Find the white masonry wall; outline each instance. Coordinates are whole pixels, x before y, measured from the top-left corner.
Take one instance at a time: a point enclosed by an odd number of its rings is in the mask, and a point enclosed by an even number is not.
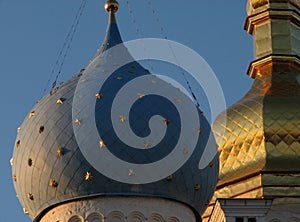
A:
[[[283,205],[277,204],[276,203],[272,205],[266,217],[266,221],[269,222],[300,222],[300,204],[281,204]]]
[[[72,202],[63,204],[49,211],[39,222],[145,222],[143,221],[152,222],[196,222],[194,214],[192,210],[183,204],[165,199],[153,197],[96,197],[88,199],[74,201]]]
[[[211,216],[208,222],[236,222],[238,218],[243,218],[243,222],[248,222],[249,218],[255,218],[255,222],[300,222],[300,204],[296,204],[299,202],[298,198],[288,201],[292,204],[284,204],[279,198],[275,199],[244,199],[241,198],[237,199],[218,199],[215,205]]]

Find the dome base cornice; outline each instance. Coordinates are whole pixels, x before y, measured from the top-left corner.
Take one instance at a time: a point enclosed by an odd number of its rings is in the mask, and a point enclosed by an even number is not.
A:
[[[248,16],[249,15],[254,14],[258,12],[262,11],[271,7],[273,8],[277,8],[281,9],[284,8],[291,9],[295,9],[300,8],[300,1],[298,0],[248,0],[247,9]]]
[[[287,19],[299,26],[300,26],[300,12],[295,9],[288,9],[284,10],[280,9],[269,9],[269,8],[251,15],[247,17],[244,28],[248,33],[252,35],[254,34],[255,26],[256,25],[267,20],[274,19],[280,19],[284,20]]]
[[[89,222],[96,221],[108,221],[106,222],[119,221],[125,222],[134,221],[144,221],[173,222],[182,222],[186,221],[195,222],[201,222],[201,218],[195,214],[188,206],[179,202],[157,197],[129,196],[96,196],[83,199],[75,200],[59,204],[47,212],[40,218],[35,220],[40,222],[55,221],[66,221],[70,222],[85,221]]]
[[[266,56],[264,57],[256,60],[250,63],[247,73],[250,77],[254,79],[258,76],[260,76],[264,75],[264,70],[268,69],[271,67],[279,67],[280,70],[284,67],[290,67],[291,69],[300,70],[300,57],[296,55],[277,55],[275,54],[273,55]]]

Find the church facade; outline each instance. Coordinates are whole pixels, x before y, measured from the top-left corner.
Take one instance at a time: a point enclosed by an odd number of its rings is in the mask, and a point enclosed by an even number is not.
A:
[[[161,97],[133,91],[135,87],[131,87],[130,96],[119,99],[116,108],[114,100],[125,85],[140,78],[147,78],[149,88],[163,89],[170,94],[172,87],[161,79],[153,76],[135,60],[124,46],[119,32],[115,15],[119,7],[118,1],[108,0],[104,6],[109,15],[109,21],[106,36],[96,55],[86,67],[69,80],[52,91],[36,104],[30,112],[18,131],[12,162],[12,172],[15,189],[24,211],[34,222],[145,222],[300,222],[300,0],[248,0],[245,30],[254,37],[255,59],[249,64],[248,75],[254,79],[252,86],[244,97],[218,116],[211,127],[200,109],[195,110],[196,123],[201,122],[201,129],[189,122],[190,131],[184,136],[184,143],[177,152],[173,147],[176,142],[180,143],[180,136],[185,126],[180,120],[180,111],[176,110],[178,104],[187,99],[185,94],[176,94],[172,103]],[[175,171],[163,178],[152,180],[146,176],[155,173],[159,174],[165,170],[154,164],[169,154],[174,154],[175,161],[166,165],[167,171],[182,160],[182,165]],[[199,162],[207,144],[213,149],[217,147],[219,151],[205,168],[199,169]],[[129,132],[127,124],[137,137],[131,141],[134,145],[130,146],[125,141]],[[162,129],[166,136],[157,135],[151,136],[151,129]],[[128,113],[122,111],[135,96],[135,102]],[[140,165],[153,167],[146,173],[139,168]],[[190,150],[189,146],[196,137],[195,149]],[[122,45],[117,53],[111,50],[116,45]],[[115,61],[129,61],[124,67]],[[161,141],[153,145],[158,136]],[[188,110],[187,103],[183,107]]]

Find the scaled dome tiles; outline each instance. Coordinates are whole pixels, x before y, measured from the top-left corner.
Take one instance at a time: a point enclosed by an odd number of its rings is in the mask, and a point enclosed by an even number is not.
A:
[[[15,189],[24,210],[31,218],[35,219],[55,205],[75,199],[105,195],[118,196],[122,195],[137,196],[155,196],[170,199],[184,203],[191,207],[195,212],[202,213],[211,198],[217,181],[218,169],[218,159],[217,155],[208,167],[202,170],[198,170],[198,163],[211,133],[210,126],[199,110],[198,112],[201,129],[196,128],[194,133],[198,135],[198,140],[196,148],[193,153],[188,153],[188,149],[182,148],[181,156],[189,155],[190,157],[180,169],[158,181],[142,184],[134,184],[122,182],[104,175],[94,168],[82,153],[80,146],[84,143],[87,147],[94,143],[94,149],[111,153],[118,158],[129,163],[144,164],[156,162],[171,152],[181,133],[181,124],[180,116],[174,105],[164,97],[156,95],[147,95],[142,92],[133,94],[136,100],[127,116],[124,112],[112,118],[112,108],[115,97],[126,84],[142,76],[153,76],[136,61],[134,61],[120,67],[116,63],[112,63],[116,70],[109,77],[96,92],[91,92],[93,81],[89,76],[95,76],[101,79],[109,70],[105,68],[106,61],[112,62],[117,55],[105,53],[110,48],[122,42],[114,14],[110,13],[109,23],[105,39],[97,54],[86,69],[59,86],[54,92],[40,100],[32,109],[18,130],[13,157],[12,172]],[[159,143],[155,142],[156,137],[161,137],[160,134],[142,142],[142,148],[138,149],[125,143],[115,131],[114,124],[129,124],[133,132],[137,137],[144,138],[151,134],[149,123],[153,116],[158,116],[166,132]],[[102,139],[92,141],[88,138],[93,134],[92,129],[88,123],[89,119],[95,120],[96,131]],[[138,169],[128,168],[119,177],[134,178]],[[120,101],[117,111],[128,105],[125,99]],[[85,114],[85,110],[91,108],[95,114],[94,118]],[[103,167],[116,172],[117,166],[112,164]],[[123,57],[131,57],[123,45]],[[82,90],[79,98],[73,97],[78,90]],[[78,129],[85,129],[78,136]],[[157,77],[156,82],[164,82]],[[84,107],[78,110],[79,104]],[[92,105],[89,101],[95,101]]]

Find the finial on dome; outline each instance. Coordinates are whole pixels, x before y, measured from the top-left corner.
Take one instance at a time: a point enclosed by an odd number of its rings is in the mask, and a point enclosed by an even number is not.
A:
[[[108,0],[105,4],[105,10],[110,13],[116,13],[118,11],[119,7],[119,3],[115,0]]]

